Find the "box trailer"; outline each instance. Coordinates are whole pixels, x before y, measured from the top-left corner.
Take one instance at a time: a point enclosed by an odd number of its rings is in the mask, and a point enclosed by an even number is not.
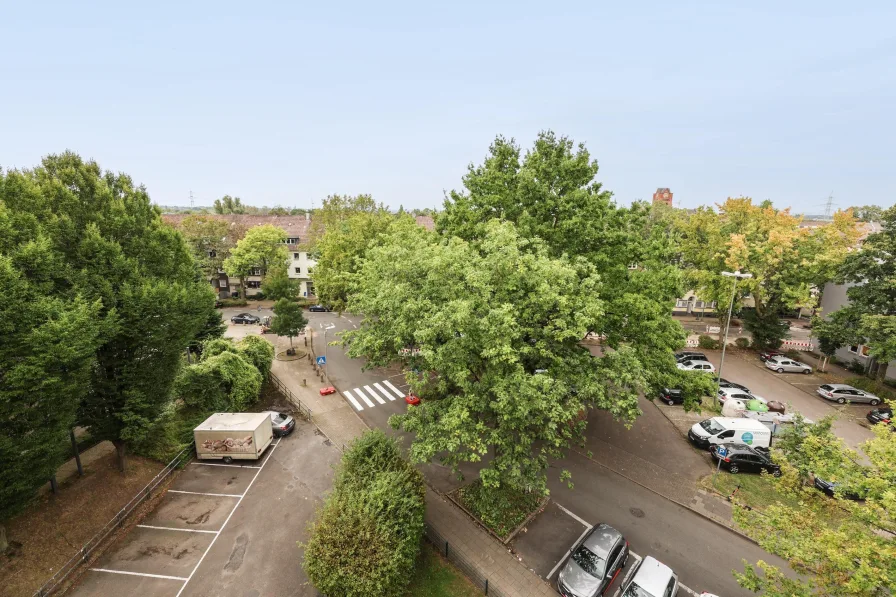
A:
[[[273,435],[270,415],[266,413],[215,413],[194,429],[194,435],[197,457],[201,459],[223,460],[226,464],[239,459],[254,460],[259,458],[272,441]]]

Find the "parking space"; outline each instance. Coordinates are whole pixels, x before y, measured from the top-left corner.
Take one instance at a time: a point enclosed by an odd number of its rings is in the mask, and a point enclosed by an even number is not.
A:
[[[340,454],[309,422],[298,420],[295,431],[289,436],[275,441],[258,462],[228,465],[193,461],[182,471],[151,513],[107,550],[84,575],[71,594],[90,597],[117,594],[129,594],[153,597],[176,597],[191,595],[317,595],[301,571],[301,552],[296,543],[306,539],[307,526],[332,483],[333,468]]]
[[[544,579],[552,580],[558,567],[565,561],[570,549],[591,527],[586,521],[579,519],[570,512],[551,500],[541,513],[529,524],[526,531],[521,533],[514,539],[512,547],[526,566]]]

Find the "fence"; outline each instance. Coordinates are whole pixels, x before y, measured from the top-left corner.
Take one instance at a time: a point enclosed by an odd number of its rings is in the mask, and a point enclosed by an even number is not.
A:
[[[289,389],[272,371],[269,374],[270,379],[276,386],[279,391],[293,404],[298,408],[301,415],[309,421],[312,421],[312,413],[311,409],[292,393]]]
[[[78,553],[67,562],[41,587],[35,592],[34,597],[46,597],[59,587],[68,577],[84,563],[88,562],[92,554],[115,529],[120,528],[128,517],[140,504],[153,495],[153,493],[168,476],[188,459],[192,457],[192,444],[176,455],[168,465],[161,471],[116,514],[103,528],[82,546]]]
[[[472,583],[482,590],[484,595],[488,595],[500,597],[506,597],[505,593],[495,586],[490,586],[489,580],[480,570],[477,565],[466,558],[460,551],[452,550],[449,542],[430,525],[427,523],[425,526],[425,538],[438,549],[442,555],[463,572]]]

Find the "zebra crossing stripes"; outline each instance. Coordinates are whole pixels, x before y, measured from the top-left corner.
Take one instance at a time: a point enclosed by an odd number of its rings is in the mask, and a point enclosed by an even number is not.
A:
[[[387,380],[381,381],[348,390],[341,391],[342,393],[356,410],[359,411],[369,408],[395,401],[404,398],[405,394],[394,385]]]

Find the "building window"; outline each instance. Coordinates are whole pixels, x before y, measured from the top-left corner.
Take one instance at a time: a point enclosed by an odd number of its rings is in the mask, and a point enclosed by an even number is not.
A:
[[[219,279],[219,288],[227,288],[228,286],[228,280],[226,279]]]
[[[689,301],[685,299],[677,299],[676,303],[676,307],[679,308],[687,308],[689,303]]]
[[[315,293],[314,287],[313,283],[309,282],[306,285],[307,295],[312,297]]]
[[[287,244],[294,245],[299,244],[299,237],[288,237],[286,241]]]
[[[262,268],[252,268],[250,275],[259,276],[263,275],[262,274]]]
[[[858,353],[859,346],[857,345],[852,345],[847,349],[852,353]]]
[[[261,282],[257,281],[249,281],[248,280],[247,285],[248,288],[257,289],[261,287]]]
[[[207,252],[209,258],[215,258],[216,256],[216,251],[214,250],[210,250]]]
[[[300,254],[298,253],[294,253],[294,260],[299,260],[300,258]]]
[[[860,354],[864,357],[869,357],[870,347],[866,345],[862,345],[860,348]]]
[[[310,276],[311,272],[312,274],[313,268],[309,266],[307,269],[307,272]]]
[[[295,273],[297,274],[301,274],[301,267],[295,267]]]
[[[638,268],[638,264],[636,263],[632,263],[628,265],[628,269],[631,270],[637,270]]]

